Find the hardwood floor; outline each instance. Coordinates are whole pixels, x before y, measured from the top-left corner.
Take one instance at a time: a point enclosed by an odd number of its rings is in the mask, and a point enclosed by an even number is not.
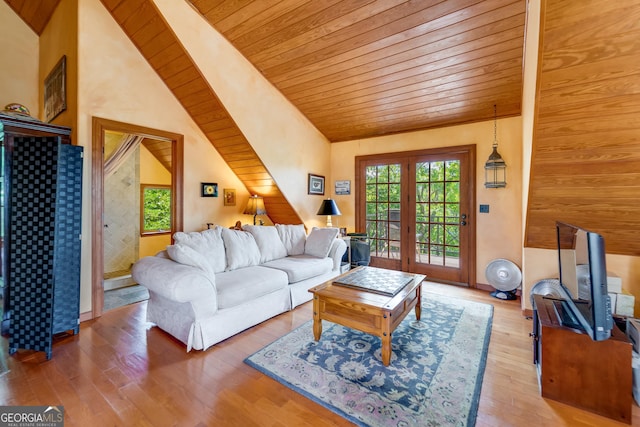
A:
[[[1,338],[2,354],[11,372],[0,377],[0,405],[64,405],[66,426],[297,426],[347,426],[351,424],[332,412],[283,386],[243,363],[244,358],[312,318],[310,302],[233,337],[205,351],[186,352],[185,346],[145,322],[146,301],[106,312],[100,319],[82,323],[80,335],[58,339],[54,345],[52,360],[46,361],[43,353],[21,351],[12,357],[7,356],[7,339]],[[540,397],[532,359],[531,320],[522,317],[519,301],[502,301],[490,297],[487,292],[445,285],[428,283],[423,288],[425,293],[433,292],[491,304],[495,307],[492,331],[476,426],[625,426],[620,423]],[[640,426],[640,407],[633,405],[633,425]]]

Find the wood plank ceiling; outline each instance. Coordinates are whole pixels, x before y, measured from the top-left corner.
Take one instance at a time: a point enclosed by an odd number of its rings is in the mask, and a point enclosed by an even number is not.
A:
[[[42,0],[36,1],[14,0],[4,0],[27,24],[36,34],[40,36],[46,25],[60,2],[60,0]]]
[[[318,0],[252,1],[189,0],[191,4],[221,33],[332,142],[493,119],[493,104],[496,104],[499,117],[521,115],[522,75],[526,1],[522,0],[427,0],[417,1],[395,0]]]
[[[191,5],[220,32],[332,142],[341,141],[492,119],[494,103],[500,118],[521,114],[522,73],[526,0],[322,0],[237,0],[190,0]],[[264,195],[269,215],[274,222],[300,223],[300,218],[281,193],[267,170],[151,0],[100,0],[252,194]],[[6,0],[27,23],[39,20],[27,8],[26,3],[49,3]]]

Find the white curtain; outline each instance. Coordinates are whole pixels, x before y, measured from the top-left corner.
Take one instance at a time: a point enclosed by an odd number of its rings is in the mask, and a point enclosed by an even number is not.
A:
[[[106,178],[115,172],[118,168],[138,147],[144,138],[141,136],[129,134],[124,134],[121,142],[114,151],[104,163],[104,177]]]

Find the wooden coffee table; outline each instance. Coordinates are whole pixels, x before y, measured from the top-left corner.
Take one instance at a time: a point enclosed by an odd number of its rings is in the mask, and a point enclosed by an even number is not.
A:
[[[370,291],[366,289],[341,285],[333,283],[365,267],[359,267],[309,290],[313,295],[313,327],[314,337],[317,342],[320,338],[322,333],[322,320],[326,320],[370,334],[380,336],[382,344],[382,361],[385,366],[390,365],[391,353],[391,337],[394,330],[412,309],[415,308],[416,319],[420,320],[421,312],[421,285],[426,275],[405,273],[413,277],[397,294],[390,296]]]

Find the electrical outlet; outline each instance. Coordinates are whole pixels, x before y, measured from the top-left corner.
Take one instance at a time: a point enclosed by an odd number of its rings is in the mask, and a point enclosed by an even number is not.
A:
[[[479,207],[479,212],[482,213],[489,213],[489,205],[487,204],[480,204]]]

